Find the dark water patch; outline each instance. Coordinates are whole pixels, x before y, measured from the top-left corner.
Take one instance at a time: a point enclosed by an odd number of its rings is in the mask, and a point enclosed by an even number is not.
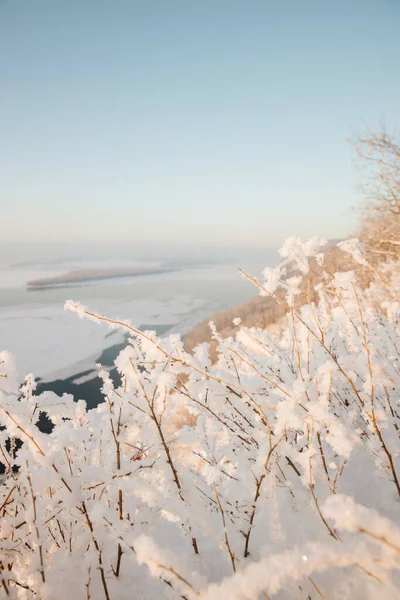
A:
[[[96,371],[93,371],[93,378],[81,383],[74,383],[74,379],[78,379],[77,374],[64,379],[57,379],[50,382],[38,383],[36,393],[40,394],[45,391],[51,391],[60,396],[63,394],[71,394],[76,402],[81,399],[86,401],[88,409],[96,408],[100,403],[104,402],[104,398],[101,389],[103,383],[101,379],[96,376]],[[121,378],[115,366],[110,372],[110,376],[116,388],[121,385]],[[41,416],[39,419],[39,424],[43,425],[46,429],[50,429],[45,418]],[[89,371],[80,373],[80,377],[91,372]],[[50,431],[45,431],[40,427],[41,431],[48,433]]]
[[[106,339],[110,337],[112,337],[112,336],[117,334],[117,332],[118,331],[114,330],[112,331],[111,331],[105,335],[105,337]]]
[[[155,331],[157,336],[161,336],[175,326],[175,324],[162,324],[156,325],[146,324],[142,324],[144,325],[140,325],[139,329],[142,331]]]
[[[65,378],[65,381],[69,381],[74,382],[76,383],[76,379],[77,380],[88,375],[92,373],[94,378],[98,372],[94,369],[88,369],[86,370],[78,373],[71,376],[67,378]],[[78,382],[77,385],[79,385]]]
[[[63,394],[71,394],[76,402],[81,399],[86,401],[88,410],[97,407],[100,403],[104,402],[104,398],[101,389],[103,382],[97,375],[98,373],[96,369],[88,369],[74,374],[68,377],[58,379],[48,382],[42,382],[38,379],[36,393],[39,394],[45,391],[51,391],[60,396]],[[126,338],[123,342],[116,344],[102,351],[100,355],[94,361],[95,364],[99,363],[106,366],[112,365],[119,354],[127,345]],[[39,421],[39,430],[49,433],[52,428],[52,424],[45,415],[41,415]],[[116,368],[115,366],[109,372],[115,387],[121,386],[121,378]],[[82,377],[88,376],[93,373],[93,377],[83,382],[75,382]]]
[[[104,402],[104,397],[101,390],[103,384],[102,380],[98,377],[98,371],[94,368],[89,368],[66,377],[47,382],[42,381],[40,377],[36,379],[36,394],[39,395],[43,392],[47,391],[51,391],[60,396],[64,394],[68,394],[72,395],[75,401],[82,399],[86,402],[87,409],[92,409],[97,407],[100,403]],[[110,367],[123,349],[128,345],[128,335],[122,342],[111,346],[102,351],[98,357],[94,360],[94,365],[100,363],[109,369],[110,377],[113,382],[115,389],[121,386],[121,377],[115,366]],[[41,412],[38,417],[37,425],[40,431],[44,433],[51,433],[53,428],[53,424],[46,414]],[[157,335],[162,335],[174,326],[173,324],[162,324],[158,325],[144,324],[140,326],[140,330],[150,330],[155,331]],[[79,382],[79,378],[88,377],[87,381]]]
[[[50,434],[52,431],[54,427],[53,423],[47,415],[46,413],[42,412],[40,412],[38,420],[36,423],[36,425],[41,432],[44,433]]]
[[[99,357],[96,359],[95,364],[100,363],[101,365],[108,366],[112,365],[119,354],[128,344],[127,339],[124,340],[124,341],[118,344],[115,344],[103,350]],[[76,379],[78,376],[73,377]]]
[[[115,360],[118,356],[121,351],[127,346],[128,342],[128,337],[131,337],[126,334],[124,341],[120,343],[111,346],[102,351],[101,355],[96,359],[95,363],[99,363],[105,366],[109,366],[113,365]],[[174,327],[174,324],[141,324],[138,329],[141,331],[145,331],[148,330],[155,331],[157,336],[161,336],[173,327]],[[77,379],[79,375],[75,375],[73,379]]]

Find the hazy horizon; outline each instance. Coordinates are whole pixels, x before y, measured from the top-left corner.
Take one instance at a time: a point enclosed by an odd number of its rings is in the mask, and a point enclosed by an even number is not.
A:
[[[218,263],[243,258],[247,259],[258,258],[264,255],[270,257],[278,256],[279,245],[244,244],[240,245],[230,244],[213,245],[166,242],[162,243],[152,242],[128,242],[124,243],[84,242],[65,243],[49,242],[4,242],[0,241],[0,265],[10,265],[17,266],[21,264],[38,262],[51,264],[62,261],[121,260],[158,261],[162,262],[175,261],[214,262]]]

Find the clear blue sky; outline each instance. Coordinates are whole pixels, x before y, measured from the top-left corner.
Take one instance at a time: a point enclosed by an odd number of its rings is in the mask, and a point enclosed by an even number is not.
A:
[[[382,120],[397,127],[400,113],[400,0],[140,0],[0,0],[0,120],[1,240],[98,241],[158,240],[216,244],[235,243],[274,244],[289,235],[337,237],[346,234],[353,225],[351,207],[359,202],[347,138],[365,122],[374,127]]]

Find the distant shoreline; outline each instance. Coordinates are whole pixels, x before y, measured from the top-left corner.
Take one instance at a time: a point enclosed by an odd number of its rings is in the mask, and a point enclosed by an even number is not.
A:
[[[146,268],[142,269],[138,268],[130,269],[115,269],[85,270],[68,272],[62,275],[28,281],[26,284],[28,291],[65,287],[74,284],[84,285],[86,283],[108,279],[133,277],[145,275],[163,274],[178,271],[178,268],[170,267],[166,268],[161,267],[157,268]]]

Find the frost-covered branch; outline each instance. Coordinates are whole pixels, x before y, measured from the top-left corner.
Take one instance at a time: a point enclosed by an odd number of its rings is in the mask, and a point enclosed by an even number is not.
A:
[[[399,491],[398,472],[400,362],[398,286],[394,268],[376,274],[357,240],[347,240],[340,248],[374,277],[368,289],[359,287],[355,271],[332,273],[326,266],[325,243],[317,238],[304,244],[292,237],[282,248],[283,264],[265,271],[263,280],[241,273],[281,309],[279,329],[273,333],[260,327],[246,327],[236,320],[236,334],[225,339],[213,324],[212,331],[218,357],[211,361],[208,344],[200,344],[189,354],[178,335],[160,340],[154,332],[143,332],[126,321],[109,319],[71,301],[65,307],[94,322],[124,329],[130,337],[114,363],[121,377],[117,385],[100,364],[98,368],[105,402],[88,411],[83,401],[47,392],[37,395],[32,374],[20,383],[10,354],[0,353],[0,460],[5,466],[0,492],[0,586],[9,598],[131,599],[133,588],[141,598],[279,599],[283,593],[303,600],[334,596],[352,578],[350,600],[378,597],[395,598],[400,556],[397,499]],[[36,418],[43,412],[54,425],[50,434],[41,433]],[[314,286],[316,268],[320,271],[316,290]]]

